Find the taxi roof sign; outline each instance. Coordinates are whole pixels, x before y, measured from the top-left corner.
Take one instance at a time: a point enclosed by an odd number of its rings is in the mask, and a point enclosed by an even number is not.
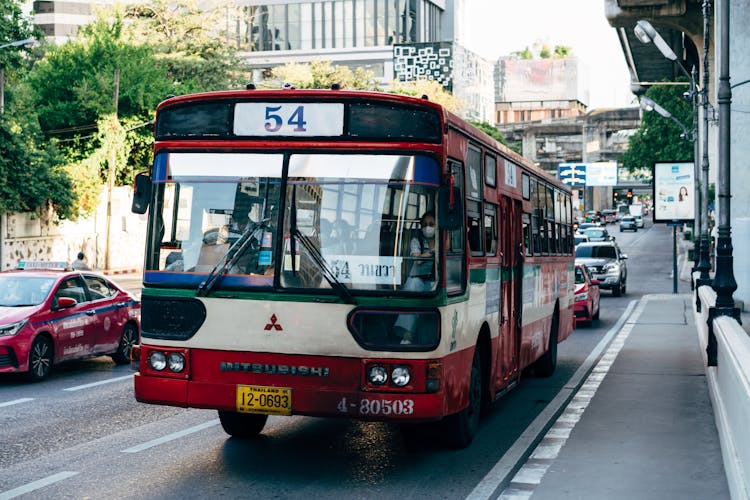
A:
[[[55,261],[33,260],[27,261],[20,261],[18,265],[18,269],[27,270],[35,269],[54,270],[64,270],[68,269],[68,264],[64,261]]]

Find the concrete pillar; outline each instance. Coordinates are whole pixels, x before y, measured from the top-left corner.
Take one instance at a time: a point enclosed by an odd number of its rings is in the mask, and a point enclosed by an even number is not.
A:
[[[734,263],[734,272],[738,287],[734,295],[734,299],[750,305],[750,267],[739,262],[750,259],[750,237],[741,237],[739,232],[750,230],[750,226],[746,220],[750,215],[750,143],[747,139],[750,134],[750,114],[741,111],[750,109],[750,83],[740,84],[750,78],[750,32],[747,28],[750,24],[750,8],[746,0],[730,0],[730,84],[739,86],[732,88],[731,115],[731,150],[730,154],[731,176],[731,199],[730,218]],[[718,12],[718,3],[728,0],[717,0],[714,12]],[[717,35],[722,27],[717,26]],[[721,60],[717,53],[716,61]]]

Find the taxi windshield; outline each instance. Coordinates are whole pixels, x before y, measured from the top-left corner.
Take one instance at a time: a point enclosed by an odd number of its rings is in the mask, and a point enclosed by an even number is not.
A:
[[[55,281],[55,278],[25,276],[23,275],[16,274],[12,275],[0,276],[0,306],[5,307],[15,307],[32,306],[40,304],[46,299]]]

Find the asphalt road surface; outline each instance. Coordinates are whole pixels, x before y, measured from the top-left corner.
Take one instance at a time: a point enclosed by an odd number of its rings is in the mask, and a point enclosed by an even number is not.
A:
[[[116,366],[107,356],[57,366],[48,380],[31,385],[18,376],[0,376],[0,499],[49,497],[56,498],[316,498],[467,498],[500,461],[512,461],[547,408],[623,314],[630,303],[649,293],[672,293],[672,230],[646,222],[646,228],[634,233],[619,233],[616,226],[608,226],[628,258],[629,277],[626,296],[616,298],[603,290],[600,320],[590,328],[580,328],[559,347],[558,370],[548,379],[529,378],[492,406],[471,446],[462,450],[447,449],[429,437],[407,446],[396,425],[309,417],[271,417],[259,440],[246,441],[231,439],[220,428],[216,412],[138,404],[133,397],[133,372],[126,366]],[[139,292],[139,277],[129,275],[114,278],[129,290]],[[689,283],[680,282],[680,294],[689,291]]]

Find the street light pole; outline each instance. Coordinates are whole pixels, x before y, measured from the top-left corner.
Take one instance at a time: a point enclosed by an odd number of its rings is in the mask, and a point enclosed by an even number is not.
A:
[[[719,316],[731,316],[739,321],[741,311],[734,305],[733,292],[738,288],[733,273],[730,210],[730,183],[731,179],[730,162],[730,132],[731,88],[729,82],[729,1],[722,1],[719,15],[721,27],[719,77],[717,97],[719,108],[719,167],[717,173],[719,212],[719,220],[716,259],[716,271],[712,285],[716,295],[715,307],[709,308],[708,321],[708,337],[707,354],[709,366],[717,366],[717,343],[713,327],[713,320]]]
[[[710,285],[711,281],[709,274],[711,268],[710,257],[710,242],[708,210],[709,161],[708,150],[708,124],[709,102],[708,88],[709,80],[710,5],[708,0],[703,0],[703,7],[703,83],[701,91],[701,100],[703,115],[702,146],[701,179],[700,183],[701,193],[701,218],[700,251],[699,261],[696,269],[700,274],[696,281],[695,287],[696,291],[696,308],[700,312],[701,306],[697,291],[700,286]]]
[[[690,91],[690,99],[693,110],[694,161],[694,177],[699,187],[694,198],[694,213],[695,215],[693,227],[693,260],[694,264],[691,273],[691,289],[693,289],[695,284],[692,278],[693,273],[696,271],[700,261],[701,224],[703,219],[701,210],[703,197],[702,190],[702,184],[698,162],[700,146],[697,139],[698,129],[698,93],[696,84],[697,76],[697,70],[694,65],[691,70]]]

